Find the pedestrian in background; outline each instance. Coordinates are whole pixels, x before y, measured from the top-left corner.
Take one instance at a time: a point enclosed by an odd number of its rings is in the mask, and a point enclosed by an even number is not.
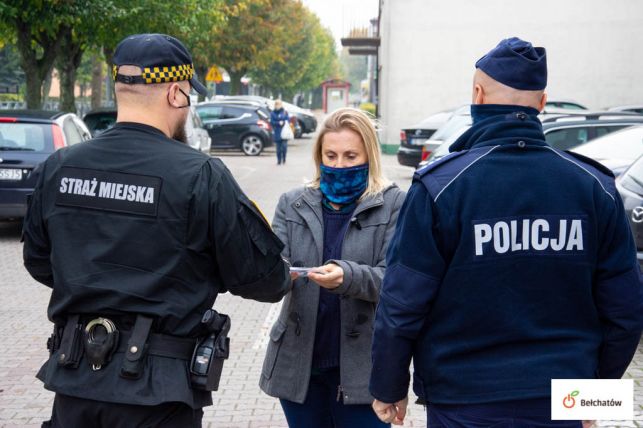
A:
[[[387,268],[375,322],[372,374],[370,384],[374,408],[382,420],[402,424],[406,411],[411,357],[424,397],[429,404],[428,423],[429,427],[581,427],[581,421],[551,421],[551,379],[619,379],[626,370],[639,343],[643,321],[642,291],[634,242],[611,171],[600,164],[576,154],[557,151],[546,144],[538,114],[546,104],[547,71],[545,50],[517,38],[505,39],[476,63],[471,111],[474,125],[451,146],[451,155],[416,172],[387,256]]]
[[[315,268],[305,277],[296,277],[292,291],[286,296],[278,319],[272,328],[260,382],[261,389],[270,395],[279,398],[290,428],[359,428],[389,426],[380,422],[370,406],[372,398],[368,391],[368,384],[373,317],[385,268],[386,249],[393,232],[404,194],[397,186],[388,182],[382,174],[380,153],[375,129],[368,116],[360,110],[344,108],[334,112],[325,121],[314,144],[315,179],[307,186],[289,191],[281,196],[273,221],[273,229],[285,244],[283,255],[295,266]]]
[[[196,78],[190,54],[179,40],[162,34],[140,34],[127,37],[116,48],[113,59],[116,98],[118,107],[117,124],[93,140],[56,151],[42,165],[24,223],[24,265],[35,279],[53,289],[47,312],[56,329],[47,344],[51,355],[38,374],[48,390],[56,392],[51,419],[44,427],[201,427],[204,406],[212,405],[212,384],[206,385],[205,379],[218,379],[221,359],[227,358],[226,341],[217,339],[216,347],[204,345],[213,332],[223,340],[230,321],[211,310],[217,295],[226,291],[259,301],[278,301],[292,286],[286,263],[280,255],[283,245],[221,161],[192,149],[186,144],[185,123],[189,112],[191,88],[205,95],[206,89]]]
[[[273,130],[273,138],[276,145],[277,165],[285,164],[286,159],[288,139],[283,139],[282,132],[283,128],[290,125],[288,112],[283,107],[282,99],[277,99],[274,103],[274,108],[270,116],[270,120]]]

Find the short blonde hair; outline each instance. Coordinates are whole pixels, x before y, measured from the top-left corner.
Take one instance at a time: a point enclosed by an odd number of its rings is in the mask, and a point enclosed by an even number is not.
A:
[[[315,176],[309,185],[311,188],[319,188],[321,175],[320,165],[322,164],[322,144],[325,135],[330,132],[339,132],[346,129],[356,132],[360,137],[364,145],[367,156],[369,166],[368,181],[368,185],[360,200],[368,196],[373,196],[381,192],[390,185],[390,181],[384,177],[382,170],[381,153],[375,127],[372,119],[363,111],[358,109],[345,107],[338,109],[329,115],[324,121],[315,141],[313,149],[313,157],[315,164]]]

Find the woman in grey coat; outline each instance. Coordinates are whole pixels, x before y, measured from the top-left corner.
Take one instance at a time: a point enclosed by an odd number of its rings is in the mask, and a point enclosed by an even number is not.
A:
[[[375,130],[368,116],[360,110],[344,108],[333,112],[323,124],[313,149],[316,171],[315,179],[307,186],[290,191],[281,196],[273,221],[273,229],[285,244],[283,255],[296,267],[312,267],[307,273],[293,274],[293,290],[285,297],[278,320],[273,326],[260,380],[261,389],[269,395],[280,398],[289,426],[295,428],[349,427],[353,428],[389,426],[378,420],[370,405],[373,399],[367,390],[371,366],[371,340],[374,314],[384,273],[386,249],[393,232],[404,194],[397,186],[388,182],[382,175],[379,148]]]

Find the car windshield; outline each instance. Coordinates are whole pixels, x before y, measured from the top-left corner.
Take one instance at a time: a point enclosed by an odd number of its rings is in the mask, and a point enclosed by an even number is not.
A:
[[[467,131],[470,127],[469,125],[462,127],[456,131],[446,140],[433,152],[432,159],[436,160],[445,156],[449,154],[449,148],[463,133]]]
[[[643,126],[637,126],[613,133],[607,135],[603,137],[595,139],[587,143],[574,148],[573,151],[596,160],[601,159],[628,159],[633,161],[643,154]]]
[[[432,140],[440,140],[445,141],[461,128],[472,124],[472,117],[468,114],[459,114],[451,117],[451,119],[437,130],[430,138]]]
[[[89,114],[83,120],[94,137],[105,131],[113,127],[116,121],[116,112],[103,112],[105,113]]]
[[[1,122],[0,125],[0,151],[18,151],[41,152],[54,152],[53,148],[51,124],[27,123],[12,122],[8,123]]]

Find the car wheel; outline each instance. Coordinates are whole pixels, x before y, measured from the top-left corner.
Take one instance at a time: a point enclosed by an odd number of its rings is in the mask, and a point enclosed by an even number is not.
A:
[[[262,151],[264,145],[262,140],[258,135],[252,134],[243,138],[241,145],[241,148],[244,154],[248,156],[255,156],[259,155]]]

